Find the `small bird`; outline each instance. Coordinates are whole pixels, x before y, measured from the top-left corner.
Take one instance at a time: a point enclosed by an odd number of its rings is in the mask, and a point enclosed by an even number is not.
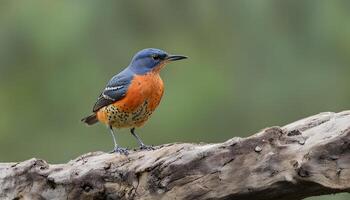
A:
[[[113,138],[114,146],[113,152],[124,154],[128,154],[127,149],[118,146],[113,128],[130,128],[131,133],[139,143],[140,149],[145,150],[152,150],[153,148],[144,144],[140,138],[135,132],[135,128],[141,127],[149,118],[160,103],[164,90],[163,82],[160,76],[160,71],[167,63],[178,60],[186,59],[186,56],[178,55],[170,55],[163,50],[152,48],[144,49],[135,54],[130,63],[125,69],[118,74],[112,77],[100,95],[93,107],[92,114],[80,120],[88,125],[92,125],[98,122],[98,121],[107,125]]]

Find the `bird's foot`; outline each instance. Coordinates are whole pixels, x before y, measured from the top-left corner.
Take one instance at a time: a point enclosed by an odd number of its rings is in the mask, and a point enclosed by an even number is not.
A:
[[[127,148],[116,147],[109,153],[117,153],[127,155],[129,154],[129,152]]]
[[[147,150],[148,151],[155,150],[155,148],[154,147],[150,145],[151,146],[147,145],[141,145],[140,148],[140,150]]]

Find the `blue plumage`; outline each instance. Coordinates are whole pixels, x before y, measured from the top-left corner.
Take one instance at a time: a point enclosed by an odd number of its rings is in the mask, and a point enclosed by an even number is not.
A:
[[[93,112],[96,112],[101,108],[119,100],[123,98],[124,97],[131,82],[133,78],[134,74],[128,67],[121,72],[113,77],[112,78],[108,83],[103,91],[98,98],[98,99],[93,108]]]
[[[140,51],[136,54],[135,55],[132,60],[128,67],[130,69],[135,73],[139,75],[145,74],[150,71],[155,67],[159,65],[168,55],[165,51],[157,49],[151,48],[147,48],[149,49],[144,49]]]
[[[171,61],[181,60],[187,58],[187,57],[179,55],[169,55],[164,51],[157,49],[149,48],[140,51],[133,57],[128,67],[118,74],[112,77],[98,98],[93,108],[93,113],[81,120],[88,125],[93,125],[99,121],[106,124],[109,128],[112,135],[115,147],[113,151],[125,154],[129,152],[124,148],[119,147],[115,139],[113,127],[118,128],[130,128],[130,132],[137,140],[141,149],[153,149],[152,147],[146,146],[135,132],[135,127],[140,127],[147,121],[149,117],[159,104],[160,101],[163,94],[163,83],[159,75],[161,68],[165,66],[165,64]]]
[[[104,90],[100,95],[98,99],[93,108],[93,112],[96,112],[103,107],[111,104],[123,98],[124,97],[131,82],[135,74],[139,75],[146,74],[163,61],[168,55],[166,52],[161,50],[152,48],[147,48],[149,49],[144,49],[135,54],[130,63],[128,67],[123,70],[123,71],[116,75],[109,81]]]

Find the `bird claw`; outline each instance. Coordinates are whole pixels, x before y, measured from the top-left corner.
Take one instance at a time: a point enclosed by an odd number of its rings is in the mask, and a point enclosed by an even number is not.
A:
[[[152,146],[145,145],[141,145],[140,148],[140,150],[146,150],[149,151],[154,150],[156,149]]]
[[[117,153],[125,155],[128,155],[129,153],[128,149],[126,148],[116,147],[109,153]]]

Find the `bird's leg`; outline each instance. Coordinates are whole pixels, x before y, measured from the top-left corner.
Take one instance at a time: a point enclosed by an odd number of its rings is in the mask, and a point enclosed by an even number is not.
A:
[[[153,150],[155,149],[151,146],[145,145],[142,141],[140,137],[135,133],[135,128],[131,128],[130,131],[131,133],[136,139],[137,140],[141,150]]]
[[[113,126],[109,126],[110,132],[113,138],[114,145],[114,149],[109,153],[118,153],[127,155],[128,154],[128,150],[126,148],[122,148],[118,146],[117,141],[116,143],[115,133],[112,127]]]

